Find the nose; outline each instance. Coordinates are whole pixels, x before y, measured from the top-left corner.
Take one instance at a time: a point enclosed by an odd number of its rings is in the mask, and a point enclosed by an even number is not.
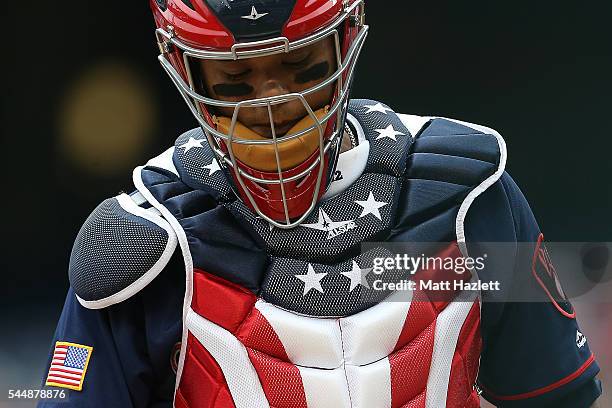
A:
[[[292,98],[291,100],[272,105],[271,108],[274,122],[278,124],[287,121],[292,120],[298,117],[302,117],[306,114],[305,109],[300,101]],[[268,77],[258,87],[256,93],[257,98],[267,98],[290,94],[291,92],[287,81],[284,81],[282,77]],[[269,114],[268,109],[264,106],[253,108],[255,113],[261,122],[269,122]]]
[[[276,96],[288,94],[290,92],[288,88],[285,84],[280,81],[276,79],[270,79],[261,85],[257,94],[257,98],[263,98]]]

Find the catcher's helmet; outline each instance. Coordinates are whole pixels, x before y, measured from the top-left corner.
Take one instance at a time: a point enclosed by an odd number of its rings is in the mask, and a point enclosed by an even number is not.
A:
[[[362,0],[150,0],[157,28],[156,35],[160,50],[159,61],[179,90],[201,126],[216,157],[235,191],[247,205],[261,217],[280,228],[291,228],[301,223],[312,210],[329,185],[339,154],[354,67],[367,33],[364,23],[364,5]],[[211,60],[240,60],[290,52],[331,38],[335,49],[335,69],[324,79],[304,91],[234,102],[211,98],[202,85],[198,64]],[[283,135],[276,134],[274,112],[278,105],[298,102],[303,106],[307,116]],[[267,109],[270,126],[270,133],[262,136],[241,124],[237,118],[243,109]],[[333,99],[322,109],[310,106],[306,97],[326,87],[333,88]],[[217,110],[233,108],[232,117],[218,117]]]

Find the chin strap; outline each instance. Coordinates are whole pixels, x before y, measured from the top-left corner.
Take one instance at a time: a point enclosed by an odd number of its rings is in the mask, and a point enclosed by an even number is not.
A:
[[[344,126],[344,135],[342,139],[342,148],[339,153],[343,153],[359,145],[359,141],[348,124],[349,123],[345,123]],[[350,146],[345,146],[345,144],[347,140],[350,142]]]

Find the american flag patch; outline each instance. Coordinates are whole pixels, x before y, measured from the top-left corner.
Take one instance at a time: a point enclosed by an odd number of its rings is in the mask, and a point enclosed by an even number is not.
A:
[[[87,368],[92,353],[93,347],[73,343],[56,341],[56,343],[49,371],[45,385],[60,387],[81,391]]]

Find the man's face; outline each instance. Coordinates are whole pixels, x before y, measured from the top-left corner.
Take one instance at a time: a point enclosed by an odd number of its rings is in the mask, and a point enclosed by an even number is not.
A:
[[[236,61],[223,61],[207,60],[200,63],[206,94],[213,99],[234,102],[300,92],[312,87],[329,77],[336,69],[335,51],[332,39],[328,38],[311,45],[290,52]],[[283,135],[308,113],[300,100],[294,99],[289,102],[271,106],[277,136]],[[267,107],[259,108],[241,108],[237,119],[246,126],[262,136],[272,137]],[[331,85],[308,95],[306,99],[312,109],[317,110],[331,103],[335,88]],[[231,117],[233,113],[233,108],[217,108],[216,114]]]

